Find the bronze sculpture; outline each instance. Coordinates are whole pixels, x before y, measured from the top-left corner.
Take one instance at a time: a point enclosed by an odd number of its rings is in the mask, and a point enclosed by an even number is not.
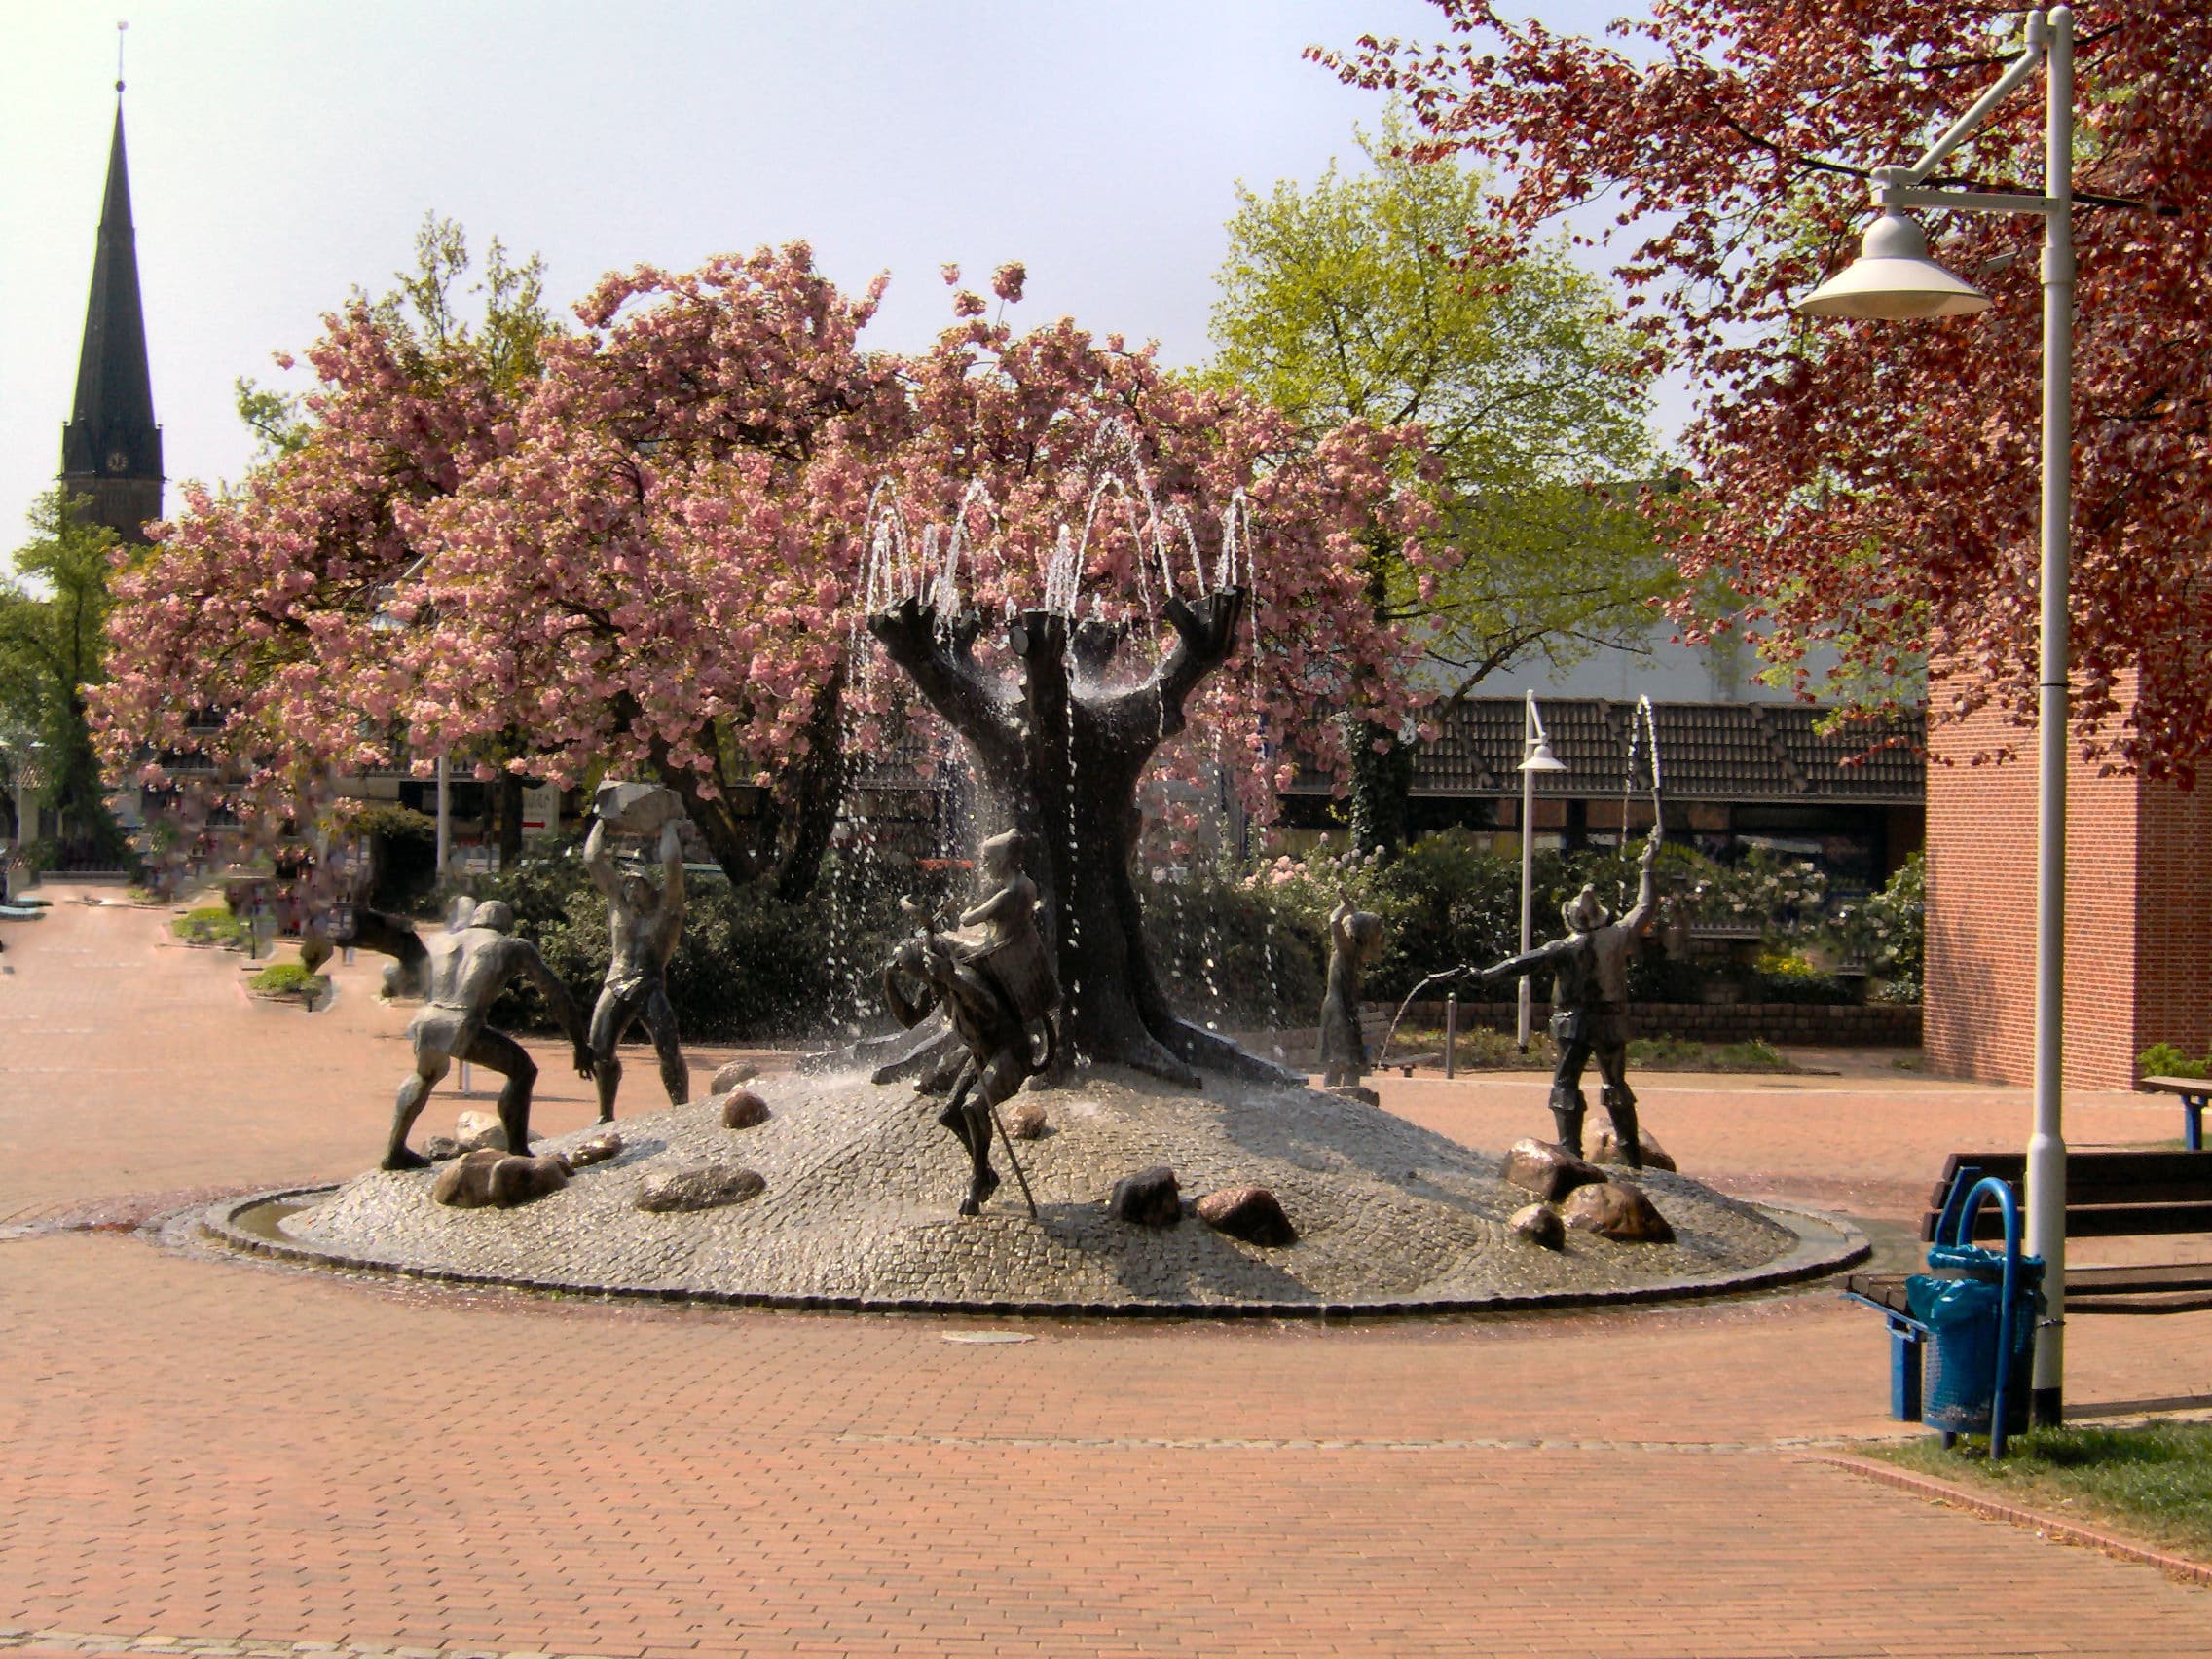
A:
[[[684,907],[683,863],[677,819],[670,815],[659,824],[659,860],[663,873],[658,891],[646,877],[621,870],[605,844],[615,791],[636,791],[636,786],[616,785],[603,791],[583,852],[584,866],[608,901],[611,956],[602,990],[590,1017],[589,1040],[601,1123],[612,1121],[622,1069],[615,1048],[633,1024],[643,1021],[653,1041],[670,1104],[681,1105],[688,1100],[689,1075],[681,1046],[675,1014],[665,991],[665,971],[681,937]],[[632,819],[639,803],[630,801]]]
[[[518,976],[526,976],[536,985],[572,1044],[578,1075],[592,1076],[591,1056],[579,1010],[568,990],[528,940],[511,936],[512,912],[504,903],[490,901],[462,913],[457,904],[454,929],[431,950],[428,1000],[409,1023],[407,1034],[414,1051],[416,1071],[399,1089],[384,1169],[427,1168],[428,1161],[407,1147],[407,1136],[434,1088],[457,1058],[498,1072],[505,1078],[497,1110],[510,1152],[527,1153],[531,1097],[536,1064],[512,1037],[488,1027],[488,1013],[501,990]]]
[[[1661,830],[1656,825],[1645,841],[1635,906],[1613,921],[1590,885],[1561,907],[1569,935],[1482,971],[1484,981],[1550,970],[1555,979],[1551,1031],[1560,1052],[1550,1097],[1560,1146],[1581,1156],[1586,1101],[1579,1085],[1588,1060],[1596,1058],[1603,1081],[1601,1099],[1609,1116],[1624,1161],[1635,1169],[1643,1166],[1634,1096],[1625,1077],[1628,958],[1635,940],[1650,926],[1656,908],[1654,867],[1661,844]]]
[[[900,1024],[911,1028],[940,1006],[968,1052],[940,1120],[970,1155],[970,1185],[958,1213],[975,1216],[1001,1182],[988,1154],[998,1107],[1031,1075],[1051,1068],[1056,1057],[1056,1033],[1051,1014],[1059,1001],[1059,987],[1036,922],[1037,890],[1021,867],[1019,832],[1009,831],[983,843],[985,878],[996,885],[985,900],[960,914],[960,931],[929,932],[899,946],[881,974],[886,999]],[[1042,1020],[1045,1030],[1044,1054],[1034,1053],[1029,1026]],[[999,1124],[1011,1161],[1028,1198],[1027,1183]],[[910,914],[921,914],[911,901],[902,902]]]
[[[1318,1039],[1324,1088],[1356,1087],[1365,1073],[1368,1056],[1359,1019],[1360,974],[1380,949],[1382,937],[1382,919],[1374,912],[1354,910],[1342,900],[1329,918],[1331,947]]]

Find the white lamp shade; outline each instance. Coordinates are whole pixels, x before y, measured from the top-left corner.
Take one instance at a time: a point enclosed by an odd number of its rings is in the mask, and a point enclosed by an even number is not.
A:
[[[1567,765],[1556,757],[1548,746],[1548,740],[1538,737],[1530,747],[1529,753],[1518,769],[1526,773],[1559,773],[1567,770]]]
[[[1895,320],[1975,314],[1991,307],[1990,297],[1927,257],[1926,234],[1914,218],[1895,209],[1884,211],[1862,238],[1861,256],[1796,305],[1799,312],[1813,316]]]

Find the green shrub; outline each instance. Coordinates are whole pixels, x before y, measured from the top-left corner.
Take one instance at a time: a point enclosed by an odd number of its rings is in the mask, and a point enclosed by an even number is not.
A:
[[[246,923],[233,914],[226,903],[194,908],[170,922],[172,935],[190,944],[243,948],[250,940],[250,931]]]
[[[2192,1057],[2176,1046],[2162,1041],[2150,1046],[2137,1056],[2137,1071],[2139,1076],[2171,1076],[2195,1079],[2212,1078],[2212,1060]]]
[[[1323,992],[1325,946],[1309,921],[1264,891],[1217,868],[1203,868],[1182,882],[1140,882],[1147,948],[1161,987],[1177,1013],[1198,1022],[1238,1027],[1311,1024],[1316,1020]]]
[[[437,880],[435,821],[426,815],[393,803],[374,803],[351,819],[351,831],[369,842],[374,875],[368,903],[376,909],[399,913],[409,913],[430,893]]]
[[[300,994],[312,1001],[328,989],[328,980],[323,976],[310,972],[303,964],[295,961],[275,964],[252,975],[248,980],[249,989],[257,993],[273,995],[285,994]]]
[[[1754,961],[1748,990],[1753,1001],[1798,1004],[1837,1004],[1857,1001],[1853,991],[1835,977],[1817,967],[1807,956],[1794,951],[1762,951]]]

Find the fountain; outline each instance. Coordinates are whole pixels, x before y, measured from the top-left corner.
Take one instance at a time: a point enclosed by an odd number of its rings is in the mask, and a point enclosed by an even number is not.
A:
[[[1578,1161],[1528,1173],[1358,1099],[1327,1092],[1176,1014],[1147,949],[1135,878],[1140,785],[1161,748],[1189,726],[1195,697],[1249,639],[1262,649],[1246,503],[1232,498],[1206,559],[1191,514],[1157,501],[1124,431],[1109,430],[1124,464],[1104,468],[1036,568],[1008,574],[1005,548],[970,535],[997,515],[980,487],[968,490],[951,524],[912,531],[888,486],[873,501],[853,663],[859,701],[874,712],[905,686],[955,734],[973,773],[990,887],[953,932],[925,924],[883,972],[884,996],[910,1032],[840,1050],[819,1066],[623,1122],[616,1152],[585,1130],[533,1149],[574,1169],[573,1178],[512,1208],[455,1209],[432,1201],[425,1173],[377,1170],[331,1191],[218,1204],[206,1229],[241,1250],[456,1280],[803,1308],[1297,1316],[1418,1312],[1681,1296],[1812,1276],[1858,1259],[1864,1242],[1847,1230],[1740,1202],[1669,1171],[1645,1172],[1635,1187]],[[1578,1181],[1621,1201],[1565,1207],[1572,1226],[1530,1231],[1527,1212]],[[1020,1197],[1000,1188],[988,1156],[994,1130],[1007,1146]],[[1095,576],[1114,562],[1135,604],[1117,609]],[[1629,1210],[1642,1231],[1604,1230]]]

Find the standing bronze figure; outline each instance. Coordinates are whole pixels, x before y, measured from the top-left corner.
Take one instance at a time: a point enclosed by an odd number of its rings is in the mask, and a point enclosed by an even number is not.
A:
[[[669,1102],[680,1106],[688,1100],[689,1077],[673,1010],[665,990],[665,971],[680,940],[684,910],[683,861],[677,820],[671,816],[659,825],[659,860],[663,873],[658,890],[644,875],[622,871],[607,848],[608,816],[595,816],[583,852],[584,866],[608,901],[611,955],[601,994],[592,1013],[589,1036],[601,1124],[612,1121],[622,1070],[616,1048],[631,1027],[642,1020],[652,1038]]]
[[[1587,1062],[1595,1057],[1603,1080],[1602,1097],[1625,1161],[1632,1167],[1642,1167],[1634,1095],[1626,1080],[1628,963],[1636,940],[1650,927],[1656,909],[1655,867],[1662,832],[1655,825],[1641,854],[1637,903],[1627,914],[1613,921],[1590,885],[1561,907],[1569,935],[1487,969],[1480,976],[1485,981],[1549,970],[1555,977],[1551,1032],[1560,1051],[1550,1097],[1560,1146],[1581,1156],[1586,1101],[1579,1085]]]
[[[1001,1182],[988,1155],[998,1108],[1032,1074],[1049,1069],[1055,1060],[1056,1035],[1051,1015],[1059,999],[1058,985],[1036,922],[1037,889],[1020,866],[1020,836],[1012,830],[983,844],[985,877],[993,886],[988,898],[962,913],[959,931],[928,932],[899,947],[881,973],[887,1003],[901,1025],[911,1028],[940,1006],[968,1052],[940,1120],[971,1157],[970,1184],[958,1213],[975,1216]],[[1046,1030],[1043,1057],[1034,1053],[1029,1026],[1041,1020]],[[1027,1198],[1027,1181],[1014,1162]],[[905,902],[909,913],[920,913],[910,900]]]
[[[1382,947],[1382,920],[1377,913],[1352,909],[1347,902],[1340,901],[1329,918],[1330,953],[1317,1045],[1325,1088],[1359,1086],[1369,1058],[1360,1021],[1359,999],[1361,973]]]
[[[517,976],[527,976],[540,991],[573,1047],[578,1075],[592,1076],[592,1061],[580,1012],[565,985],[528,940],[511,936],[512,912],[503,902],[489,902],[456,914],[457,927],[429,954],[428,1001],[410,1022],[407,1033],[415,1052],[416,1072],[400,1088],[383,1168],[396,1170],[427,1167],[427,1160],[408,1148],[407,1136],[434,1088],[458,1058],[505,1076],[497,1110],[511,1154],[528,1156],[531,1096],[536,1064],[512,1037],[488,1027],[489,1011],[501,990]]]

